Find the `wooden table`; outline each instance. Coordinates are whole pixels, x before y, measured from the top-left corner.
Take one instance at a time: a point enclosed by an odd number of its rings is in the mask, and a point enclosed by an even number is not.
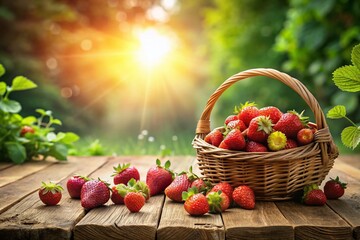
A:
[[[318,207],[306,206],[291,201],[275,202],[256,202],[256,210],[245,210],[238,208],[232,208],[221,214],[207,214],[201,217],[190,217],[183,208],[183,204],[173,202],[161,195],[151,197],[139,213],[130,213],[124,205],[115,205],[110,201],[103,207],[97,208],[87,212],[80,206],[80,201],[71,199],[65,189],[60,205],[49,207],[42,204],[39,199],[37,191],[42,181],[52,180],[58,182],[65,187],[67,179],[76,173],[106,180],[111,181],[112,167],[120,163],[130,163],[139,169],[141,176],[141,180],[145,180],[147,169],[154,165],[156,157],[151,156],[127,157],[72,157],[65,163],[52,161],[40,162],[30,162],[23,165],[15,165],[0,163],[0,239],[102,239],[171,239],[177,240],[186,239],[317,239],[360,239],[360,156],[349,156],[339,157],[326,179],[337,176],[348,182],[348,187],[344,196],[339,200],[328,200],[327,205]],[[177,172],[188,169],[191,164],[196,168],[195,156],[186,157],[171,157],[172,167]]]

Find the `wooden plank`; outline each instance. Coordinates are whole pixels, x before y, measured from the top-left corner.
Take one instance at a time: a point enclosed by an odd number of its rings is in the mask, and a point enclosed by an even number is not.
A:
[[[5,162],[1,162],[0,165],[0,170],[3,170],[13,166],[15,165],[12,163]]]
[[[116,238],[129,239],[155,239],[157,227],[159,220],[164,199],[164,195],[152,196],[139,213],[130,213],[128,209],[123,205],[115,205],[110,201],[103,207],[90,210],[86,216],[75,226],[74,237],[76,240],[81,239],[87,239],[91,238],[96,239],[112,239]],[[142,156],[140,157],[123,157],[115,158],[111,161],[103,168],[93,174],[95,176],[100,176],[103,178],[110,176],[113,170],[112,167],[120,163],[130,163],[138,169],[140,173],[140,180],[146,181],[146,173],[151,166],[155,166],[156,156]],[[176,157],[171,159],[172,161],[173,169],[180,164],[182,164],[182,158]],[[112,178],[108,180],[113,186]],[[161,162],[166,162],[163,158]]]
[[[225,239],[225,232],[223,224],[221,219],[221,215],[210,214],[206,214],[200,217],[193,217],[186,213],[183,207],[183,203],[176,203],[167,198],[164,205],[160,222],[158,229],[157,235],[157,239],[160,240],[166,239],[169,240],[176,240],[181,239],[185,240],[200,239],[206,239],[210,240]]]
[[[8,195],[15,199],[13,196],[23,189],[22,184],[31,189],[34,192],[23,199],[1,214],[0,215],[0,233],[1,239],[70,239],[72,236],[72,230],[76,222],[84,216],[85,212],[81,206],[79,200],[71,199],[67,193],[66,188],[66,182],[69,177],[76,173],[85,175],[89,174],[106,162],[107,158],[102,157],[98,158],[72,158],[66,163],[61,163],[55,164],[35,174],[5,186],[1,190],[3,196],[4,188],[11,187],[13,192],[9,190]],[[37,190],[41,181],[50,179],[61,183],[65,188],[62,199],[59,205],[55,206],[46,206],[39,200]]]
[[[7,171],[1,171],[0,178],[0,187],[1,187],[29,175],[41,170],[49,166],[55,162],[53,161],[32,161],[19,165],[13,165],[10,167],[5,170]]]
[[[352,230],[350,226],[339,216],[334,212],[327,206],[308,206],[298,203],[291,201],[287,201],[283,202],[276,202],[277,206],[282,213],[289,222],[289,223],[293,225],[295,234],[295,239],[303,240],[312,239],[340,239],[338,240],[352,239]]]
[[[340,179],[348,184],[344,196],[337,200],[328,200],[327,202],[328,206],[341,216],[344,220],[350,224],[353,230],[353,236],[355,240],[360,240],[360,181],[360,174],[356,174],[357,169],[355,164],[348,159],[345,164],[342,157],[341,159],[337,159],[333,169],[331,169],[328,175],[323,184],[328,180],[337,176],[339,176]],[[352,159],[355,160],[355,158]]]
[[[257,239],[271,239],[278,240],[276,239],[290,240],[294,239],[294,231],[292,226],[282,214],[273,202],[257,202],[254,210],[248,210],[237,208],[231,208],[222,214],[224,224],[226,231],[226,239],[228,240]]]
[[[167,239],[171,240],[184,239],[184,240],[191,239],[225,239],[225,230],[221,219],[221,215],[207,214],[201,217],[193,217],[186,213],[182,203],[176,203],[167,198],[166,198],[161,217],[157,233],[157,240]],[[176,166],[176,171],[180,172],[186,169],[187,171],[192,164],[194,173],[199,174],[199,170],[196,161],[196,157],[188,157],[181,160],[181,164]]]

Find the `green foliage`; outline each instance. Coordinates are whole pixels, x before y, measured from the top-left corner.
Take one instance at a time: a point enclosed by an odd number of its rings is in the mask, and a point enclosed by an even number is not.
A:
[[[19,113],[21,110],[21,104],[14,100],[9,99],[10,92],[21,91],[35,88],[37,85],[29,79],[21,76],[16,76],[9,87],[5,82],[0,82],[0,161],[11,161],[17,164],[20,164],[27,160],[38,158],[44,159],[50,156],[60,160],[67,160],[68,149],[72,147],[72,143],[80,139],[77,135],[71,132],[64,133],[60,132],[56,134],[52,125],[56,124],[61,126],[61,121],[54,118],[51,111],[46,111],[42,109],[37,109],[37,113],[41,115],[37,118],[34,116],[22,117]],[[4,68],[0,63],[0,75],[5,72]]]
[[[356,92],[360,91],[360,44],[354,47],[351,55],[352,63],[355,65],[349,66],[341,67],[335,70],[333,74],[333,80],[335,84],[340,90],[350,92]],[[333,119],[337,119],[344,118],[348,120],[353,126],[346,127],[341,133],[341,139],[344,145],[353,149],[357,147],[360,141],[360,125],[356,125],[347,115],[346,107],[342,105],[337,105],[328,111],[327,117]]]

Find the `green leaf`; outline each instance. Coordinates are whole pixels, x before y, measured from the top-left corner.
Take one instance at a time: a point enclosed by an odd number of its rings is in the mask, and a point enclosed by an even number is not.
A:
[[[63,144],[59,143],[55,143],[50,149],[48,153],[48,155],[53,157],[57,159],[58,160],[67,160],[68,148]]]
[[[356,45],[353,49],[351,54],[351,58],[353,65],[355,65],[359,70],[360,68],[360,44]]]
[[[4,95],[6,91],[7,87],[6,83],[4,82],[0,82],[0,95]]]
[[[37,110],[35,111],[41,115],[46,115],[46,111],[42,109],[35,109]]]
[[[23,163],[25,161],[26,157],[26,150],[24,146],[16,142],[6,142],[5,145],[7,152],[10,158],[14,163],[19,164]]]
[[[21,106],[19,102],[13,100],[3,99],[3,101],[0,101],[0,109],[5,112],[13,113],[17,113],[21,110]]]
[[[360,127],[352,126],[348,127],[347,127],[342,131],[341,135],[341,139],[344,145],[351,148],[355,149],[358,145],[360,141]]]
[[[5,69],[1,63],[0,66],[0,77],[5,74]]]
[[[334,107],[327,112],[327,117],[331,119],[335,119],[344,118],[346,115],[346,110],[345,106],[341,105],[338,105]]]
[[[51,123],[53,124],[62,125],[62,124],[61,120],[57,119],[52,119]]]
[[[76,134],[71,132],[67,132],[62,139],[61,142],[67,144],[72,144],[72,143],[77,141],[81,138]]]
[[[58,141],[58,139],[57,135],[53,132],[49,132],[46,136],[46,137],[49,142],[54,142]]]
[[[345,66],[337,69],[333,72],[333,80],[336,86],[343,91],[354,92],[360,91],[360,69],[355,66]]]
[[[21,125],[31,125],[37,121],[37,119],[33,116],[29,116],[24,118],[23,118],[21,123],[23,124]]]
[[[18,76],[13,79],[13,80],[11,88],[13,92],[14,91],[24,90],[31,89],[37,87],[37,85],[33,82],[25,77],[21,76]]]

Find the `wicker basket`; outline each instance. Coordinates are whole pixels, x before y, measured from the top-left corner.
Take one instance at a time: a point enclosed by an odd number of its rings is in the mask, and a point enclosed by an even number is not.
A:
[[[197,152],[197,159],[200,170],[203,176],[210,180],[214,184],[223,181],[229,182],[234,187],[238,186],[242,184],[246,184],[253,188],[257,200],[272,201],[291,199],[296,191],[303,189],[305,185],[315,183],[320,185],[333,165],[334,161],[338,155],[338,149],[334,143],[326,122],[324,115],[316,99],[300,81],[286,74],[273,69],[268,69],[258,68],[244,71],[234,75],[227,79],[210,97],[198,123],[196,130],[196,135],[192,143]],[[278,80],[290,87],[301,96],[308,105],[314,114],[315,120],[318,130],[315,134],[315,139],[313,143],[303,146],[291,149],[283,150],[276,152],[264,152],[254,153],[221,149],[209,144],[203,140],[207,133],[211,132],[210,125],[210,114],[217,100],[226,89],[236,82],[253,76],[264,76]]]

